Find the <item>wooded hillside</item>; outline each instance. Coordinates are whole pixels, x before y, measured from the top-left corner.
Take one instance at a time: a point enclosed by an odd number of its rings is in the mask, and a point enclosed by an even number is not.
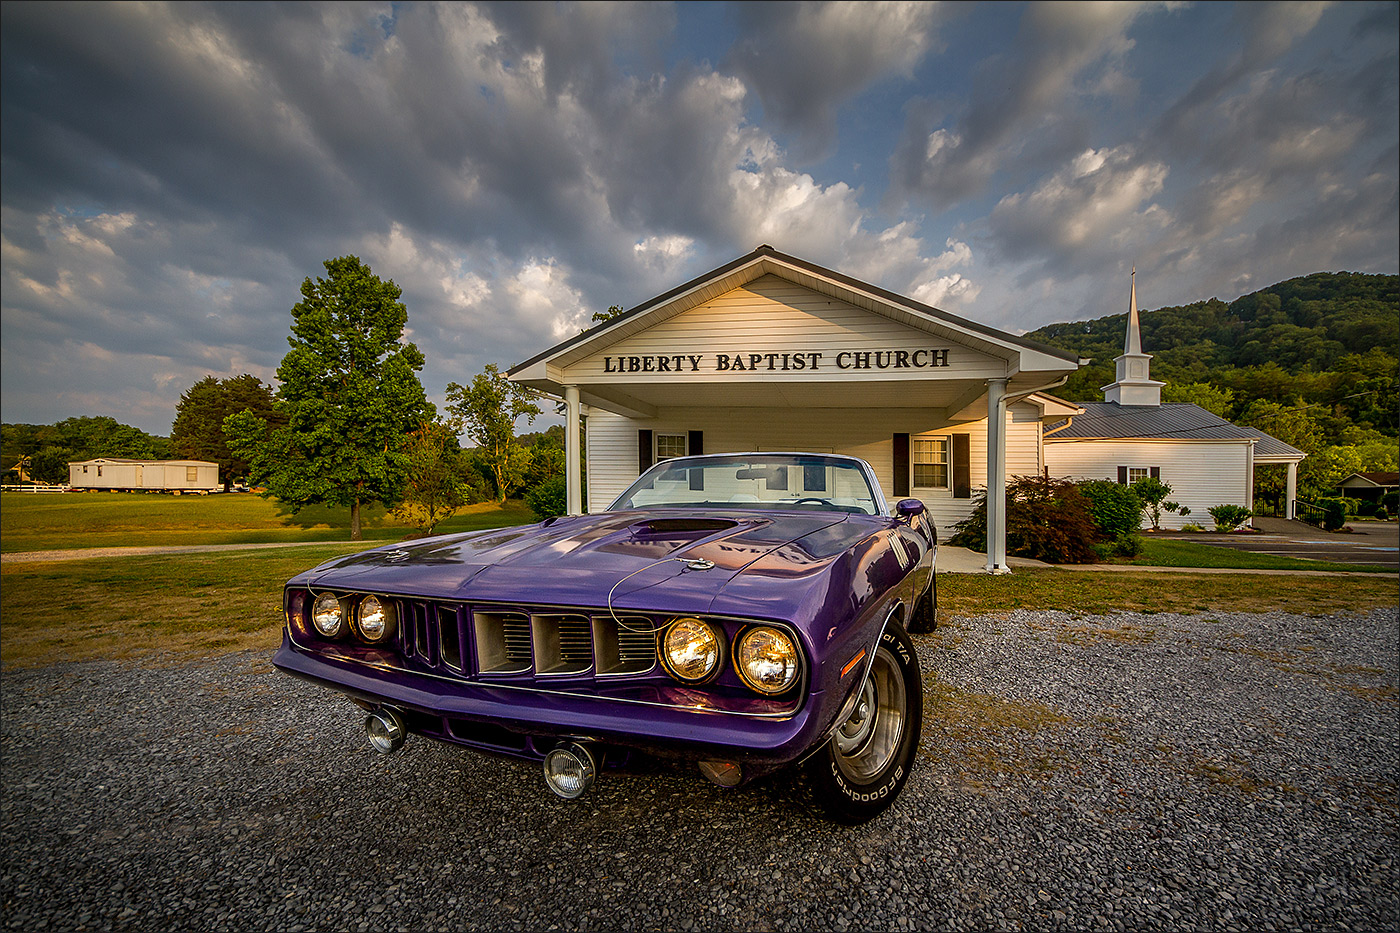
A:
[[[1344,273],[1318,273],[1282,282],[1227,303],[1215,298],[1183,306],[1140,312],[1143,351],[1152,355],[1151,376],[1166,383],[1162,400],[1193,402],[1237,423],[1256,427],[1310,454],[1300,472],[1304,495],[1319,495],[1351,471],[1396,469],[1400,402],[1400,276]],[[1114,359],[1122,353],[1127,313],[1085,321],[1052,324],[1027,334],[1028,338],[1073,351],[1093,361],[1053,393],[1074,402],[1102,400],[1101,387],[1114,381]]]

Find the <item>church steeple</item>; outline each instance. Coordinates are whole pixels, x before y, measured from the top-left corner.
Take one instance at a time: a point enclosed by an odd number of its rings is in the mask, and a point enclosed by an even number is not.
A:
[[[1124,350],[1124,355],[1142,355],[1140,335],[1140,320],[1137,306],[1135,282],[1135,265],[1131,274],[1130,299],[1130,306]]]
[[[1140,321],[1137,305],[1134,267],[1132,273],[1129,310],[1123,354],[1116,358],[1116,382],[1101,388],[1107,401],[1127,406],[1160,406],[1161,387],[1165,384],[1149,378],[1149,363],[1151,356],[1142,352],[1140,332]]]

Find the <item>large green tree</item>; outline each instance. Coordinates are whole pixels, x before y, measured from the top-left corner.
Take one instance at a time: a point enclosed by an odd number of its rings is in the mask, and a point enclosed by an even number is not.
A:
[[[453,382],[447,386],[448,410],[453,418],[455,427],[470,438],[476,446],[476,455],[484,472],[493,480],[498,501],[504,502],[512,490],[519,486],[529,465],[530,451],[517,441],[514,424],[523,416],[530,424],[541,412],[538,393],[507,378],[495,364],[488,364],[483,372],[477,375],[469,388]]]
[[[417,376],[425,358],[413,344],[401,341],[408,314],[400,300],[401,290],[392,280],[382,280],[356,256],[346,256],[325,261],[326,277],[304,280],[301,300],[292,308],[291,349],[278,367],[278,410],[287,418],[284,425],[270,425],[247,411],[229,417],[224,423],[232,452],[248,459],[253,479],[294,510],[318,502],[351,508],[351,540],[361,540],[360,505],[377,500],[389,508],[398,500],[409,473],[408,435],[436,415]]]
[[[273,389],[251,374],[220,380],[211,375],[200,380],[183,393],[176,409],[176,417],[171,430],[171,446],[176,455],[183,458],[218,462],[226,491],[234,480],[248,477],[249,461],[234,454],[229,447],[223,422],[231,415],[247,410],[260,419],[277,424],[284,420],[276,409]]]

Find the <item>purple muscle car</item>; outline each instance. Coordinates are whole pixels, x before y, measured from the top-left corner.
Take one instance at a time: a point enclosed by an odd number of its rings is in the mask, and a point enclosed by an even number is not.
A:
[[[909,777],[921,731],[923,685],[910,631],[930,630],[934,623],[936,533],[921,501],[906,498],[890,511],[869,465],[856,458],[823,454],[751,453],[669,459],[649,469],[603,513],[551,519],[537,524],[382,547],[328,562],[289,581],[285,591],[286,630],[273,664],[283,671],[342,692],[367,711],[366,730],[374,748],[391,753],[412,733],[496,754],[542,762],[548,787],[563,798],[586,792],[600,768],[622,767],[634,752],[692,761],[716,784],[730,787],[788,767],[802,796],[834,820],[857,824],[889,806]]]

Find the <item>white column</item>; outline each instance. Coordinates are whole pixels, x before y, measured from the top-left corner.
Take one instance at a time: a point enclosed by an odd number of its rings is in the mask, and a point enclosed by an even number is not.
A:
[[[1291,520],[1296,519],[1297,473],[1298,461],[1292,461],[1287,464],[1285,504],[1285,518]]]
[[[569,516],[582,514],[581,454],[580,405],[578,386],[568,385],[563,388],[566,411],[565,440],[566,472],[566,505]]]
[[[1246,496],[1244,506],[1252,511],[1255,500],[1255,462],[1254,458],[1255,448],[1254,442],[1247,445]],[[1253,515],[1245,521],[1245,526],[1253,528]]]
[[[1006,378],[988,379],[987,492],[987,573],[1005,573],[1008,569],[1006,563],[1006,479],[1005,402]]]

